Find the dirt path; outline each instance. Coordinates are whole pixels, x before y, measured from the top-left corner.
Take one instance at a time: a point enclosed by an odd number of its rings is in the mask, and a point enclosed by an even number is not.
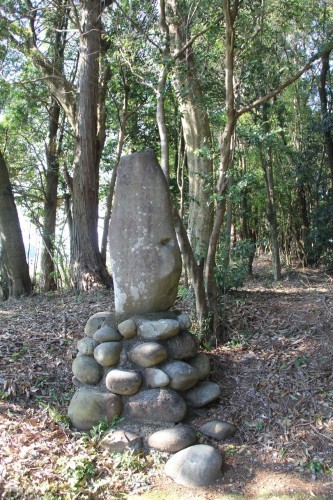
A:
[[[3,498],[115,498],[171,499],[260,498],[333,498],[333,378],[332,371],[333,349],[332,319],[333,311],[333,282],[330,276],[313,271],[294,273],[276,285],[270,281],[266,269],[258,267],[255,275],[242,290],[231,293],[225,300],[225,317],[230,340],[227,344],[210,350],[215,381],[221,385],[222,396],[218,402],[192,415],[192,423],[196,428],[209,418],[218,418],[235,423],[238,429],[234,438],[222,443],[212,442],[201,436],[199,440],[215,445],[224,456],[224,478],[211,488],[193,490],[175,485],[163,475],[163,464],[168,456],[158,453],[139,458],[123,457],[116,460],[98,449],[98,438],[103,429],[95,429],[93,436],[84,436],[68,428],[65,415],[72,392],[71,377],[71,362],[76,353],[75,342],[83,336],[83,326],[90,314],[110,308],[111,297],[104,293],[58,296],[40,296],[0,304],[0,341],[1,345],[0,386],[0,462],[0,490]]]

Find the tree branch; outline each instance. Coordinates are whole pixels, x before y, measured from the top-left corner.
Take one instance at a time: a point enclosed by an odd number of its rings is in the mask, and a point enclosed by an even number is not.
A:
[[[307,71],[312,67],[313,63],[329,51],[333,49],[333,43],[324,49],[320,51],[313,55],[305,65],[295,74],[285,81],[282,85],[263,96],[257,99],[250,104],[241,108],[236,111],[236,117],[238,118],[242,115],[250,111],[260,105],[280,94],[283,90],[289,86],[297,80]]]

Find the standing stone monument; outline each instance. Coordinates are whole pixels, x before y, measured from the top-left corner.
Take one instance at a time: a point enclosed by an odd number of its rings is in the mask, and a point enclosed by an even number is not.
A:
[[[181,257],[174,228],[171,205],[167,182],[152,150],[123,157],[119,163],[114,205],[110,225],[110,250],[115,297],[115,313],[101,312],[90,317],[85,328],[85,337],[78,342],[78,354],[73,363],[74,383],[78,389],[71,400],[68,412],[74,427],[85,432],[106,418],[110,421],[115,417],[123,417],[126,423],[159,424],[163,426],[179,423],[186,417],[188,407],[199,408],[220,397],[220,387],[207,379],[210,373],[209,356],[198,352],[198,341],[190,331],[191,323],[187,315],[170,310],[175,301],[181,272]],[[195,444],[195,433],[187,426],[178,426],[158,432],[148,438],[148,447],[174,452]],[[129,445],[129,439],[127,434],[116,446]],[[221,463],[217,462],[214,478],[218,476]],[[196,473],[193,473],[193,486],[197,484]],[[197,446],[193,452],[198,456]]]
[[[174,227],[172,212],[167,183],[163,173],[157,162],[153,151],[124,156],[119,164],[116,192],[110,226],[110,253],[115,295],[115,309],[117,315],[166,311],[172,307],[176,299],[182,264]]]

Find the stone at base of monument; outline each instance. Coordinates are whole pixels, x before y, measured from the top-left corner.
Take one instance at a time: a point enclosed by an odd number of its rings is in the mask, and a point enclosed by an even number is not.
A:
[[[121,319],[119,329],[117,318],[110,314],[103,324],[99,323],[102,316],[96,314],[87,321],[86,337],[78,342],[78,356],[73,363],[73,372],[75,376],[75,385],[79,387],[70,404],[69,415],[74,426],[80,430],[89,430],[89,422],[92,427],[106,417],[122,416],[129,421],[172,423],[181,422],[186,416],[188,406],[199,408],[217,399],[220,395],[219,385],[201,378],[209,375],[209,358],[205,353],[198,353],[198,344],[194,335],[186,329],[190,322],[184,314],[178,315],[175,311],[133,316],[125,320]],[[114,408],[115,401],[119,402],[116,412]],[[107,408],[110,400],[111,409]],[[121,335],[122,330],[126,336]]]

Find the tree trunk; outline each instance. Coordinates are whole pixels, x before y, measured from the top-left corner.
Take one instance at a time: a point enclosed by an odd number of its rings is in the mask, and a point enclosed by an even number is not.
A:
[[[50,110],[48,141],[46,145],[46,154],[47,166],[44,210],[43,233],[43,247],[41,261],[41,287],[44,292],[57,290],[57,282],[55,274],[55,266],[54,253],[55,243],[56,221],[57,198],[59,171],[59,150],[57,146],[57,136],[59,125],[60,107],[53,97]]]
[[[206,257],[213,221],[213,208],[211,200],[213,181],[212,141],[208,114],[205,106],[199,77],[197,73],[192,45],[176,60],[174,69],[173,82],[178,100],[186,148],[189,182],[189,207],[188,232],[194,253],[198,260],[202,257]],[[187,43],[186,18],[187,12],[182,11],[180,3],[176,0],[167,0],[171,45],[172,53],[176,54]]]
[[[278,238],[278,228],[275,195],[274,179],[273,172],[273,162],[271,146],[267,145],[266,149],[267,153],[263,151],[262,144],[260,144],[259,149],[261,164],[263,170],[267,196],[268,220],[270,228],[273,265],[273,278],[276,282],[281,279],[281,268],[279,247]],[[267,136],[270,128],[269,123],[268,111],[267,108],[268,104],[264,102],[263,107],[263,126]]]
[[[214,317],[213,328],[213,336],[217,341],[218,331],[217,289],[214,273],[215,265],[215,260],[221,229],[224,219],[226,207],[227,173],[231,163],[233,155],[232,146],[232,138],[235,132],[237,121],[235,106],[234,77],[234,54],[235,36],[234,25],[238,10],[238,1],[236,0],[232,9],[229,0],[223,0],[223,6],[226,30],[225,37],[225,78],[226,100],[226,124],[220,139],[220,170],[219,177],[215,191],[216,195],[216,211],[214,223],[209,242],[206,267],[205,271],[206,281],[206,289],[210,311],[212,311]]]
[[[17,211],[9,177],[7,166],[4,157],[0,151],[0,224],[1,244],[2,250],[1,252],[3,261],[0,265],[4,267],[8,280],[9,296],[19,297],[23,295],[27,295],[31,293],[32,287],[27,260],[26,259],[24,244]]]
[[[73,183],[73,224],[71,248],[71,262],[73,285],[79,289],[86,290],[101,284],[111,287],[111,279],[104,264],[99,250],[97,228],[98,214],[99,163],[97,159],[97,118],[100,44],[101,30],[100,24],[101,4],[99,0],[83,0],[82,5],[82,11],[80,43],[79,82],[79,93],[77,105],[76,136]]]
[[[119,126],[117,152],[116,158],[110,182],[107,198],[105,216],[104,215],[103,232],[101,246],[101,255],[104,263],[106,263],[107,244],[108,240],[110,217],[111,219],[112,206],[118,166],[121,157],[124,144],[125,140],[125,133],[128,116],[129,87],[124,78],[124,94],[122,114]]]
[[[325,143],[326,153],[327,157],[327,161],[330,172],[331,188],[331,198],[333,201],[333,148],[332,125],[332,121],[328,103],[326,87],[327,77],[329,73],[329,60],[332,49],[330,49],[322,55],[321,60],[322,64],[319,83],[318,87],[320,99],[321,106],[322,126]]]

